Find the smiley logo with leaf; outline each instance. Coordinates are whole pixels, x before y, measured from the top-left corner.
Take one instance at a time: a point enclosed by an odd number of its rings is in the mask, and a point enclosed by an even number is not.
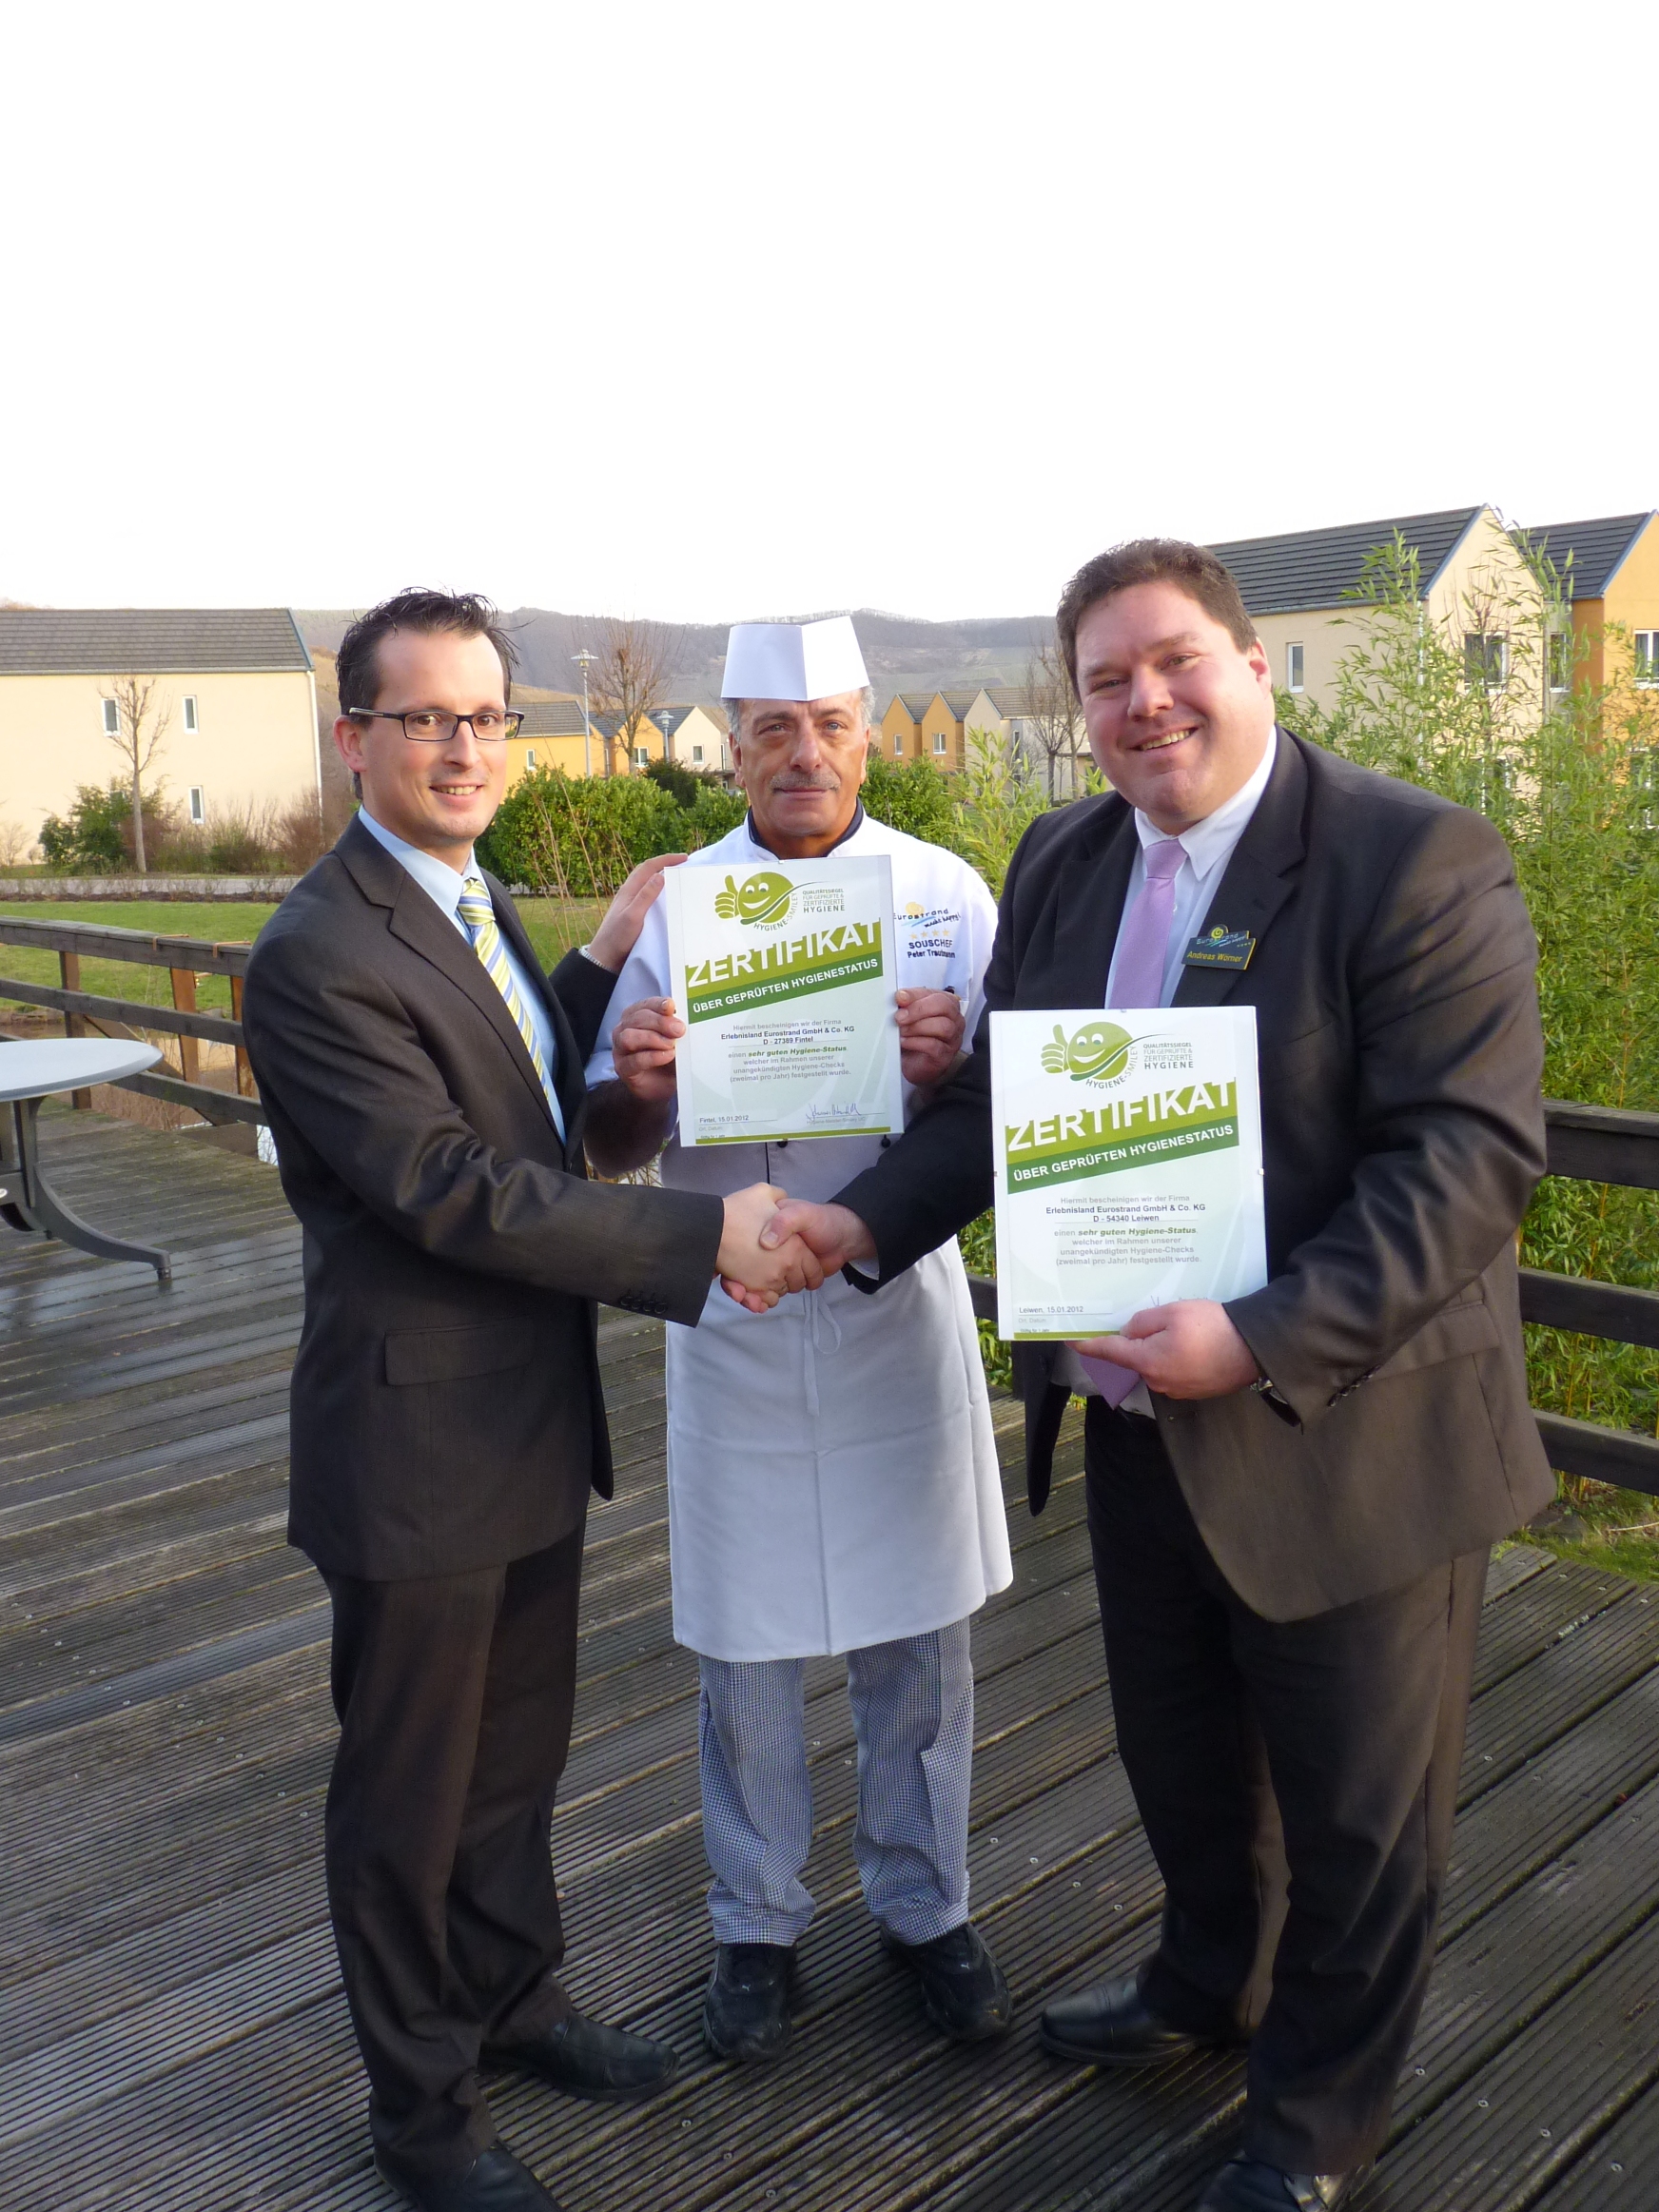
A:
[[[789,914],[795,891],[789,879],[774,871],[763,871],[748,876],[740,886],[731,874],[726,879],[724,889],[716,894],[714,905],[718,919],[735,920],[747,926],[771,925],[782,922]]]
[[[1133,1039],[1118,1024],[1101,1020],[1084,1024],[1068,1038],[1061,1025],[1055,1024],[1053,1040],[1042,1048],[1042,1066],[1047,1073],[1069,1073],[1074,1081],[1113,1079],[1126,1072]]]

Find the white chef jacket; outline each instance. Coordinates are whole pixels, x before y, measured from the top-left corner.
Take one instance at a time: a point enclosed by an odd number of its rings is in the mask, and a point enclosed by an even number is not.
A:
[[[667,1325],[668,1462],[673,1630],[677,1641],[711,1657],[745,1661],[834,1654],[929,1632],[968,1615],[1012,1578],[1005,1506],[973,1315],[961,1256],[953,1240],[870,1298],[836,1277],[755,1317],[713,1285],[698,1326]],[[837,851],[890,857],[902,987],[955,989],[972,1036],[996,924],[996,906],[979,876],[959,857],[863,816]],[[723,1195],[764,1180],[809,1201],[826,1201],[878,1157],[883,1138],[854,1136],[691,1148],[672,1139],[661,1161],[664,1184]],[[666,918],[659,897],[617,982],[587,1076],[590,1086],[613,1077],[612,1023],[640,998],[671,996]],[[754,840],[747,821],[686,864],[749,867],[774,857]],[[920,1098],[907,1086],[907,1118]]]

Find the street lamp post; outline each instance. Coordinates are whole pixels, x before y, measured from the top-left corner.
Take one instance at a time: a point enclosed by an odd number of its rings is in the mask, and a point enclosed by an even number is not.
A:
[[[673,735],[674,717],[672,709],[659,710],[655,717],[664,738],[665,761],[672,765],[673,759]]]
[[[592,730],[589,707],[588,667],[598,656],[584,649],[572,656],[573,661],[581,666],[583,681],[584,754],[584,778],[592,778],[591,751]]]

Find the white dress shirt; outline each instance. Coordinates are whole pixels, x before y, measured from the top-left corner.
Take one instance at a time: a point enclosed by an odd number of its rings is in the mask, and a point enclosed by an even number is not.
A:
[[[358,817],[366,831],[407,871],[471,947],[472,934],[458,911],[467,874],[476,872],[470,852],[465,871],[459,872],[440,860],[400,839],[377,821],[364,807],[360,807]],[[544,978],[527,973],[504,932],[500,931],[502,952],[535,1030],[551,1084],[556,1083],[558,1060],[556,1038],[546,1004]],[[556,1096],[550,1089],[548,1102],[562,1143],[566,1127]]]
[[[1242,787],[1215,812],[1173,840],[1138,809],[1133,815],[1139,842],[1122,910],[1125,919],[1146,880],[1144,854],[1152,846],[1173,841],[1181,845],[1187,858],[1176,873],[1172,917],[1160,1005],[1169,1007],[1180,981],[1187,947],[1202,921],[1232,854],[1254,814],[1270,777],[1277,754],[1277,731],[1271,731],[1261,759]],[[1098,1395],[1098,1390],[1076,1354],[1066,1348],[1055,1360],[1054,1378],[1079,1395]],[[1120,1410],[1151,1418],[1154,1411],[1146,1383],[1139,1380],[1122,1401]],[[1122,932],[1121,924],[1108,974],[1105,1006],[1111,1007]]]

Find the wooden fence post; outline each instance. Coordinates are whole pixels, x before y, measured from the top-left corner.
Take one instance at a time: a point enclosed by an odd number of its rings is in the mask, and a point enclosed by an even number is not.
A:
[[[61,987],[67,991],[81,989],[81,965],[79,952],[59,951]],[[84,1017],[67,1011],[64,1018],[66,1038],[83,1038],[87,1032]],[[71,1106],[74,1109],[90,1110],[91,1093],[89,1087],[70,1092]]]
[[[236,1087],[240,1096],[256,1096],[249,1058],[244,1046],[238,1045],[235,1049]],[[232,1018],[240,1024],[243,1018],[244,977],[233,973],[229,978]]]
[[[194,969],[170,969],[174,1010],[188,1012],[197,1012],[196,975]],[[182,1035],[179,1040],[181,1069],[184,1079],[189,1082],[200,1082],[200,1055],[198,1039]]]

